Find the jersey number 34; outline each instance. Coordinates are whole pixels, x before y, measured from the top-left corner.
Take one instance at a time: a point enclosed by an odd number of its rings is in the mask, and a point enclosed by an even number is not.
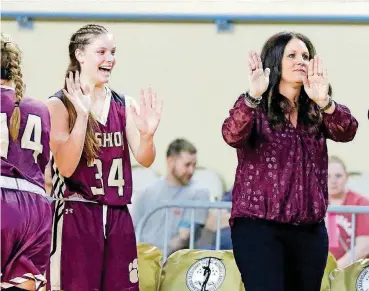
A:
[[[125,183],[123,176],[123,162],[122,158],[116,158],[112,160],[112,164],[111,164],[107,181],[107,186],[112,187],[117,187],[118,189],[118,194],[119,196],[123,196],[123,187]],[[103,168],[102,161],[98,159],[95,159],[93,164],[89,164],[88,166],[93,168],[96,164],[97,169],[97,173],[95,175],[95,179],[100,180],[102,186],[103,186]],[[103,187],[95,187],[91,187],[91,192],[95,195],[105,195]]]

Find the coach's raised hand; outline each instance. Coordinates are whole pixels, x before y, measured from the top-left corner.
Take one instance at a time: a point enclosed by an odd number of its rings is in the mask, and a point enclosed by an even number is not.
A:
[[[73,72],[69,72],[69,77],[66,78],[66,84],[67,90],[63,89],[63,92],[73,105],[78,115],[88,115],[91,106],[91,102],[90,91],[89,87],[87,85],[82,91],[80,80],[79,72],[76,71],[73,78]]]
[[[250,51],[248,57],[248,68],[249,72],[248,76],[249,84],[249,90],[250,88],[249,94],[253,97],[258,97],[262,95],[267,89],[269,84],[269,79],[270,71],[269,67],[263,70],[262,62],[259,54],[254,51]]]
[[[329,90],[329,86],[327,69],[323,66],[321,58],[317,56],[310,60],[308,70],[308,74],[303,76],[304,89],[309,98],[313,100],[319,107],[323,108],[328,104],[329,100],[329,96],[328,94]]]
[[[153,136],[160,122],[163,103],[162,99],[158,98],[156,93],[153,93],[151,88],[149,88],[147,93],[142,89],[141,91],[139,113],[134,106],[131,106],[131,110],[134,121],[142,137],[143,136]]]

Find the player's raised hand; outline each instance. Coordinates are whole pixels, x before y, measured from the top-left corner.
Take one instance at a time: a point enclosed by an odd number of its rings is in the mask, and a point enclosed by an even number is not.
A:
[[[90,91],[89,87],[87,85],[82,91],[80,80],[79,73],[80,72],[76,71],[73,78],[73,72],[69,72],[69,75],[66,79],[66,84],[67,90],[63,89],[63,92],[73,105],[78,115],[82,114],[84,115],[88,114],[91,106],[91,102]]]
[[[250,51],[248,55],[248,67],[249,75],[248,73],[249,87],[250,91],[249,92],[252,97],[259,97],[267,90],[269,83],[270,68],[263,69],[262,61],[259,54],[254,51]]]
[[[146,94],[142,88],[141,90],[139,114],[135,107],[131,105],[131,110],[133,118],[137,128],[141,135],[146,135],[150,136],[154,135],[155,131],[156,131],[160,121],[163,104],[163,100],[157,97],[157,94],[152,92],[152,88],[149,88]]]

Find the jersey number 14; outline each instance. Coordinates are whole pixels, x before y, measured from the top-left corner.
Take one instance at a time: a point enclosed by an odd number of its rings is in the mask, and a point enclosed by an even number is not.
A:
[[[37,158],[39,154],[43,152],[43,146],[41,143],[41,138],[42,128],[41,119],[38,115],[28,114],[27,120],[25,128],[22,136],[20,145],[22,149],[32,150],[35,163],[37,163]],[[10,135],[9,130],[7,123],[7,114],[2,112],[0,116],[1,128],[1,157],[8,158],[9,142]]]

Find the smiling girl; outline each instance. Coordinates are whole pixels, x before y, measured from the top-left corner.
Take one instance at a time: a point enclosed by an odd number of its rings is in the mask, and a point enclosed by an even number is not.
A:
[[[48,290],[57,290],[80,291],[85,290],[134,291],[139,290],[136,244],[133,226],[127,204],[131,203],[132,187],[131,166],[129,152],[130,147],[137,162],[146,167],[150,166],[155,158],[155,150],[153,138],[161,117],[162,103],[150,89],[146,92],[141,91],[140,107],[132,106],[131,100],[113,91],[108,85],[109,79],[116,63],[114,38],[103,26],[90,24],[81,28],[71,36],[69,47],[70,63],[67,72],[64,88],[49,98],[47,103],[51,114],[51,150],[53,154],[52,169],[54,208],[54,217],[51,259],[50,285]]]

